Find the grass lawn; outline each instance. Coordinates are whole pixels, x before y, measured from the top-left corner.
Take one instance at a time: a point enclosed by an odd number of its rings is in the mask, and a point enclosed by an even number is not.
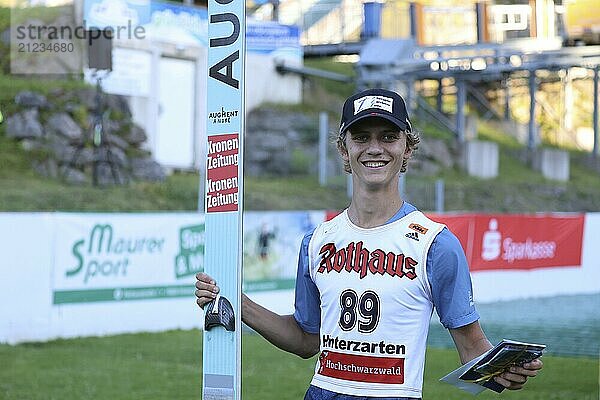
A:
[[[22,399],[33,400],[127,399],[132,400],[199,399],[201,395],[201,331],[194,330],[112,336],[113,337],[60,340],[47,343],[33,343],[14,346],[0,345],[0,398],[4,400]],[[243,399],[270,400],[301,399],[311,378],[316,358],[305,360],[278,350],[257,335],[243,334]],[[499,397],[529,400],[596,400],[598,396],[598,361],[590,358],[573,358],[544,356],[545,366],[542,374],[530,382],[525,389],[518,393],[505,392]],[[424,399],[460,400],[471,396],[436,380],[459,365],[455,350],[430,349],[427,356],[424,391]],[[498,399],[496,393],[482,393],[477,399]]]

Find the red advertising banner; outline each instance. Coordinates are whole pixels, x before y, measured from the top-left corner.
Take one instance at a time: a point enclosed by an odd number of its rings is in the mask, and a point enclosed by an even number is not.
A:
[[[340,211],[332,210],[326,210],[325,221],[328,221],[332,219],[341,213]]]
[[[360,355],[339,353],[326,350],[322,352],[319,359],[320,365],[318,373],[325,376],[353,381],[377,383],[400,384],[404,383],[404,358],[374,357]]]
[[[458,238],[465,252],[471,271],[498,270],[526,270],[540,268],[569,267],[581,266],[583,237],[585,214],[552,214],[530,215],[506,214],[470,214],[456,215],[426,214],[432,220],[445,224]],[[327,211],[327,220],[333,218],[339,212]]]
[[[206,194],[206,205],[205,209],[207,213],[216,212],[237,211],[239,190],[238,179],[238,169],[239,137],[238,133],[229,134],[213,135],[208,137],[207,161]]]
[[[429,215],[435,221],[446,224],[451,231],[457,236],[465,251],[471,271],[517,269],[526,269],[581,266],[584,220],[584,214],[564,215],[548,215],[472,214],[459,216]]]
[[[455,234],[459,240],[468,258],[470,253],[472,253],[472,241],[469,240],[470,236],[469,234],[474,224],[472,216],[466,215],[450,215],[427,214],[427,216],[434,221],[441,223],[447,226],[449,230]]]
[[[527,269],[570,266],[581,266],[584,220],[584,214],[572,215],[574,216],[532,215],[474,215],[473,247],[470,259],[471,271],[502,269]]]

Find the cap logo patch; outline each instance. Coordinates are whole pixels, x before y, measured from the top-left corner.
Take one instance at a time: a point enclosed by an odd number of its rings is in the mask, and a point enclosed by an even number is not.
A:
[[[354,101],[354,116],[362,111],[375,108],[383,110],[389,113],[393,113],[393,98],[384,96],[364,96],[359,98]]]

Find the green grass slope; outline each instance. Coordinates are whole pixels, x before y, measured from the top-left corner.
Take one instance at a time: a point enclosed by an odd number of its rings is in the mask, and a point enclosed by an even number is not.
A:
[[[600,172],[587,168],[585,162],[589,155],[581,152],[571,151],[571,180],[566,183],[548,181],[538,172],[532,170],[524,163],[520,154],[523,148],[516,141],[490,124],[480,123],[479,138],[498,142],[500,150],[500,174],[496,179],[485,180],[469,177],[457,167],[441,171],[433,177],[422,177],[414,175],[409,168],[406,179],[407,199],[424,210],[434,210],[433,186],[437,178],[445,181],[445,211],[516,212],[562,211],[600,211]],[[117,212],[158,211],[192,211],[197,209],[200,176],[196,173],[175,173],[162,183],[134,183],[121,187],[96,188],[88,186],[74,186],[42,177],[33,172],[31,165],[35,155],[28,153],[15,141],[4,135],[6,124],[1,124],[0,132],[0,211],[94,211]],[[346,179],[341,176],[330,180],[329,187],[319,187],[317,177],[308,173],[286,177],[247,177],[245,181],[245,209],[252,210],[339,209],[347,206]],[[301,111],[316,115],[319,110],[327,110],[335,119],[344,97],[354,90],[350,85],[315,79],[305,88],[304,103],[296,106],[276,106],[283,110]],[[20,90],[32,90],[47,94],[57,89],[68,90],[83,87],[80,80],[52,81],[8,76],[0,74],[0,105],[6,116],[17,111],[13,98]],[[416,119],[415,124],[425,138],[432,137],[452,142],[451,134],[431,124]],[[335,63],[330,60],[310,60],[306,65],[353,75],[352,64]]]

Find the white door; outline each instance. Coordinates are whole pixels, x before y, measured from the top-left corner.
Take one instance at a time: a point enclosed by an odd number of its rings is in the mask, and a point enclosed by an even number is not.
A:
[[[156,137],[154,153],[157,161],[164,166],[178,168],[193,168],[194,144],[194,100],[195,78],[195,65],[193,61],[162,57],[159,63],[159,102],[158,129]]]

